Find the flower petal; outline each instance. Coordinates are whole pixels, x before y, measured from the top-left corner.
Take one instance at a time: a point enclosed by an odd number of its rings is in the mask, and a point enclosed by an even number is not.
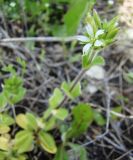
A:
[[[80,41],[85,43],[90,41],[90,39],[86,36],[78,35],[80,36],[76,36],[76,39]]]
[[[100,47],[104,46],[104,44],[102,40],[96,40],[94,46],[96,47]]]
[[[101,35],[104,34],[104,30],[100,29],[102,30],[98,30],[96,33],[95,38],[97,38]]]
[[[93,36],[94,36],[94,34],[92,26],[89,24],[87,24],[86,27],[85,27],[88,34],[88,35]]]
[[[84,54],[88,53],[92,45],[92,44],[89,43],[87,44],[83,47],[83,54]]]

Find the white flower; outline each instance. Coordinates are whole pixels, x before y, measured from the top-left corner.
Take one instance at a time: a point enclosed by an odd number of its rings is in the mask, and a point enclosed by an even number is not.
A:
[[[112,0],[108,0],[108,4],[111,5],[115,4],[114,3],[114,1]]]
[[[95,34],[94,31],[91,25],[89,24],[87,24],[85,28],[86,28],[86,32],[87,34],[85,36],[81,35],[77,36],[77,40],[78,40],[85,44],[85,46],[83,48],[83,54],[88,54],[91,49],[93,45],[98,48],[99,46],[99,48],[103,46],[104,46],[104,44],[103,40],[101,40],[99,36],[104,34],[106,32],[102,29],[97,30],[97,31]]]
[[[76,39],[84,43],[86,43],[90,41],[90,39],[86,36],[78,35],[80,36],[76,36]]]
[[[100,47],[104,46],[104,43],[100,40],[96,40],[94,44],[95,47]]]
[[[83,54],[86,54],[90,51],[92,44],[89,43],[87,44],[83,47]]]
[[[93,37],[94,36],[94,32],[92,26],[89,24],[87,24],[86,27],[85,27],[87,32],[89,36]]]
[[[97,31],[95,35],[95,38],[98,38],[99,36],[104,34],[104,30],[101,29]]]

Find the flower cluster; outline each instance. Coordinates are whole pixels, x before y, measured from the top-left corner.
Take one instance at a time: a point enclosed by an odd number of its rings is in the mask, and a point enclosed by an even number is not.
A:
[[[88,14],[87,19],[86,18],[87,25],[85,27],[86,30],[85,35],[79,35],[77,36],[77,40],[79,40],[82,44],[86,44],[85,45],[83,48],[83,54],[88,54],[92,48],[96,50],[98,50],[108,45],[114,41],[114,37],[115,37],[119,29],[118,30],[117,23],[117,18],[112,19],[110,22],[106,22],[106,21],[103,22],[101,21],[99,16],[95,10],[93,13],[93,15]]]

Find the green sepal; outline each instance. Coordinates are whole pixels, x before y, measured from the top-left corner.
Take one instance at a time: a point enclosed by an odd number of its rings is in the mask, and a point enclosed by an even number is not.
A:
[[[115,37],[119,30],[119,28],[115,28],[113,29],[109,32],[108,33],[106,37],[106,39],[113,39]]]
[[[96,10],[93,11],[93,15],[96,25],[99,27],[97,28],[101,28],[101,21],[99,16],[97,12],[96,11]]]

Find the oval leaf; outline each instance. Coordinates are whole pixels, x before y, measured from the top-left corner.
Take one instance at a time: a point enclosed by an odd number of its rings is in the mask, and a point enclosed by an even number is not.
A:
[[[26,114],[27,121],[27,125],[28,129],[35,130],[37,130],[38,126],[37,123],[36,118],[33,114],[29,113]]]
[[[1,124],[0,125],[0,134],[4,134],[9,132],[10,130],[10,129],[7,125]]]
[[[40,130],[39,135],[38,139],[39,137],[39,142],[42,148],[48,152],[53,154],[56,153],[57,149],[54,138],[49,134],[43,131],[41,131]]]
[[[52,111],[53,116],[54,116],[58,119],[63,120],[68,116],[68,112],[67,109],[63,108],[59,108],[61,109],[56,109]]]
[[[91,64],[91,66],[96,65],[105,65],[105,61],[103,57],[101,56],[96,56],[93,60]]]
[[[8,138],[1,136],[0,139],[0,149],[3,150],[8,151],[9,147],[9,145]]]
[[[74,108],[72,111],[74,119],[70,128],[66,133],[65,135],[67,139],[68,138],[76,137],[85,132],[93,120],[93,112],[91,108],[88,104],[80,103],[82,104],[79,104],[75,107]]]
[[[56,87],[53,94],[49,100],[50,107],[55,108],[59,105],[63,98],[63,95],[61,91],[57,88]]]
[[[18,125],[20,127],[24,129],[25,129],[29,128],[27,126],[28,121],[27,120],[26,115],[22,114],[20,114],[16,116],[16,122]]]
[[[0,119],[1,123],[6,125],[9,126],[13,124],[15,123],[13,122],[15,122],[13,118],[7,114],[0,114]]]
[[[22,153],[27,152],[32,150],[33,146],[33,136],[31,132],[27,130],[23,130],[25,131],[21,131],[16,134],[14,142],[15,143],[14,148],[18,153]]]

